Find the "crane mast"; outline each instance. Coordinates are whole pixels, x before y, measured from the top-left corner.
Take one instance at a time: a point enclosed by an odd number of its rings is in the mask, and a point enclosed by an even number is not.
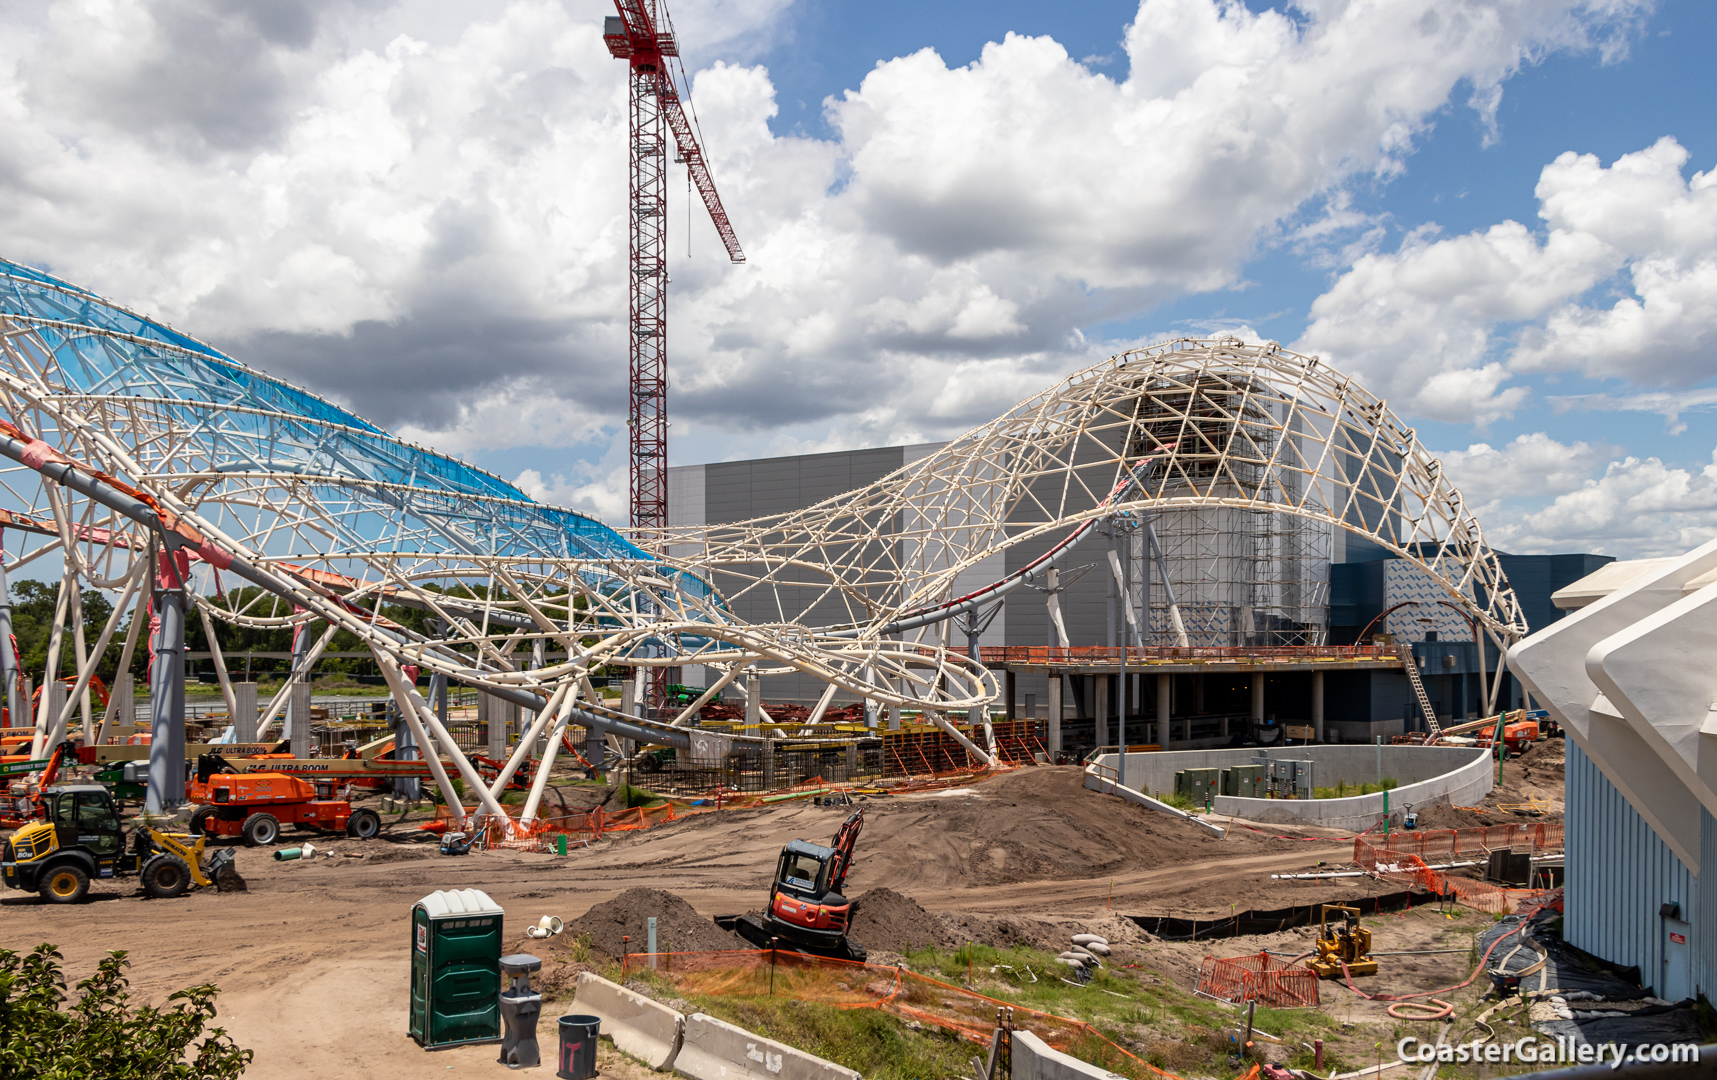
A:
[[[732,262],[744,262],[744,255],[722,203],[669,63],[680,54],[666,7],[657,0],[614,0],[618,15],[605,18],[603,37],[611,54],[629,63],[629,263],[629,517],[635,535],[641,539],[668,525],[667,483],[668,391],[667,329],[666,202],[667,138],[670,133]],[[659,710],[666,697],[669,669],[657,666],[651,672],[647,707]]]
[[[666,339],[666,194],[667,138],[672,138],[733,263],[745,261],[667,61],[680,53],[670,25],[664,28],[666,9],[655,0],[614,0],[618,15],[605,19],[604,40],[612,55],[629,62],[629,501],[631,525],[640,534],[667,526],[667,401],[668,379]]]

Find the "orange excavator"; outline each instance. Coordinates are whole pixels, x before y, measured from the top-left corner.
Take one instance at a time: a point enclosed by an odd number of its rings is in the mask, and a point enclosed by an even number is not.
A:
[[[40,792],[56,784],[61,766],[78,763],[78,748],[67,740],[55,747],[47,759],[29,760],[27,754],[22,757],[8,757],[0,765],[0,777],[8,778],[39,772],[41,776],[33,783],[22,783],[13,785],[7,798],[0,800],[0,829],[17,829],[31,821],[44,819],[47,813]]]
[[[761,948],[786,947],[811,954],[863,962],[867,951],[847,937],[854,904],[841,893],[852,864],[854,846],[863,827],[864,809],[860,807],[847,818],[828,847],[797,839],[783,846],[764,913],[714,917],[718,925],[735,932]]]

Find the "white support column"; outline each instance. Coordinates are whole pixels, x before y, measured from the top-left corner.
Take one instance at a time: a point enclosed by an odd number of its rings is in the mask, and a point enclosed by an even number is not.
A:
[[[125,735],[131,735],[135,719],[135,695],[134,676],[128,670],[122,670],[115,674],[114,684],[109,690],[109,700],[97,738],[98,745],[106,743],[118,727],[123,727]]]
[[[489,758],[496,761],[504,760],[507,755],[507,740],[509,712],[508,703],[492,695],[486,691],[479,691],[479,710],[481,718],[485,722],[487,742],[486,753]]]
[[[68,573],[60,582],[55,611],[46,654],[44,678],[44,686],[54,684],[68,611],[68,596],[71,590],[71,578]],[[48,696],[45,690],[36,710],[34,735],[32,740],[31,757],[40,760],[51,750],[50,742],[59,711],[47,712]]]
[[[44,684],[41,693],[41,707],[57,720],[50,722],[47,744],[49,754],[53,747],[65,738],[66,731],[57,719],[70,708],[64,683],[57,679]]]
[[[83,615],[81,586],[74,581],[74,591],[71,604],[71,613],[74,636],[73,656],[80,676],[77,687],[71,695],[75,700],[74,705],[80,714],[83,745],[93,745],[94,738],[93,712],[88,678],[94,673],[94,665],[90,663],[90,655],[87,645]],[[66,720],[62,719],[59,726],[62,731],[66,730]]]
[[[419,719],[433,733],[442,753],[446,753],[459,772],[467,790],[475,795],[487,813],[503,824],[510,836],[513,831],[512,822],[500,805],[489,793],[480,776],[465,754],[459,750],[451,734],[430,709],[415,689],[406,682],[399,668],[387,654],[372,650],[391,686],[396,682]]]
[[[815,725],[821,722],[830,704],[837,689],[837,684],[831,682],[826,687],[815,707],[807,718],[807,725]]]
[[[291,726],[290,745],[294,757],[302,759],[311,756],[312,743],[312,686],[306,678],[293,683],[291,696],[289,700],[289,714]]]
[[[1063,749],[1061,725],[1062,721],[1062,682],[1058,673],[1051,671],[1048,676],[1048,691],[1047,695],[1049,751],[1052,757],[1061,753]]]
[[[442,795],[444,803],[454,816],[457,829],[465,829],[466,820],[463,805],[446,772],[436,743],[425,730],[421,716],[415,707],[419,702],[414,688],[409,688],[400,669],[391,659],[378,651],[372,650],[379,668],[388,684],[396,705],[410,730]],[[449,751],[458,756],[458,751],[449,738]],[[434,714],[425,709],[425,713],[433,719]],[[439,726],[439,731],[445,733],[445,726]]]
[[[545,714],[554,717],[549,729],[545,749],[521,814],[521,822],[528,824],[536,819],[539,806],[543,795],[577,695],[577,687],[564,690],[563,702],[558,709],[545,710]]]
[[[1251,677],[1251,718],[1254,724],[1262,723],[1265,715],[1265,675],[1261,672],[1254,672]]]
[[[254,682],[240,682],[231,684],[231,689],[233,702],[234,741],[241,743],[257,742],[258,700],[258,685]]]
[[[762,713],[761,703],[760,680],[754,672],[747,671],[744,681],[744,690],[746,698],[745,711],[745,734],[754,737],[761,733]]]
[[[237,716],[237,707],[231,682],[224,663],[224,657],[210,616],[205,606],[198,605],[198,609],[225,704],[227,706],[229,718],[236,724]]]
[[[491,795],[499,800],[518,768],[531,753],[536,741],[561,713],[561,706],[572,685],[564,681],[551,696],[540,713],[530,713],[532,720],[531,725],[519,734],[517,742],[490,788]],[[545,769],[538,779],[546,777]]]
[[[1312,718],[1316,741],[1323,744],[1326,740],[1325,709],[1325,673],[1321,670],[1315,670],[1312,674]]]

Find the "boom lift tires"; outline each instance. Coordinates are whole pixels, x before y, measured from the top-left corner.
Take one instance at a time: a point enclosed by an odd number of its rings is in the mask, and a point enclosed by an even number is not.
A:
[[[210,831],[207,826],[208,822],[215,817],[216,812],[213,807],[203,807],[192,813],[187,826],[188,833],[193,836],[208,835]]]
[[[367,807],[354,810],[347,824],[347,833],[352,837],[363,840],[371,839],[378,835],[382,824],[379,814]]]
[[[254,847],[270,845],[276,841],[280,834],[279,820],[269,813],[255,813],[245,819],[242,828],[242,835],[245,845]]]

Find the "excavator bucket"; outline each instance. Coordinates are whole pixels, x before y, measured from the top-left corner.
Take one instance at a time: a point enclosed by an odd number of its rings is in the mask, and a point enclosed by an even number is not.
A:
[[[231,848],[222,848],[216,850],[203,868],[204,875],[211,881],[219,892],[247,891],[248,886],[245,880],[236,869],[236,851]]]

